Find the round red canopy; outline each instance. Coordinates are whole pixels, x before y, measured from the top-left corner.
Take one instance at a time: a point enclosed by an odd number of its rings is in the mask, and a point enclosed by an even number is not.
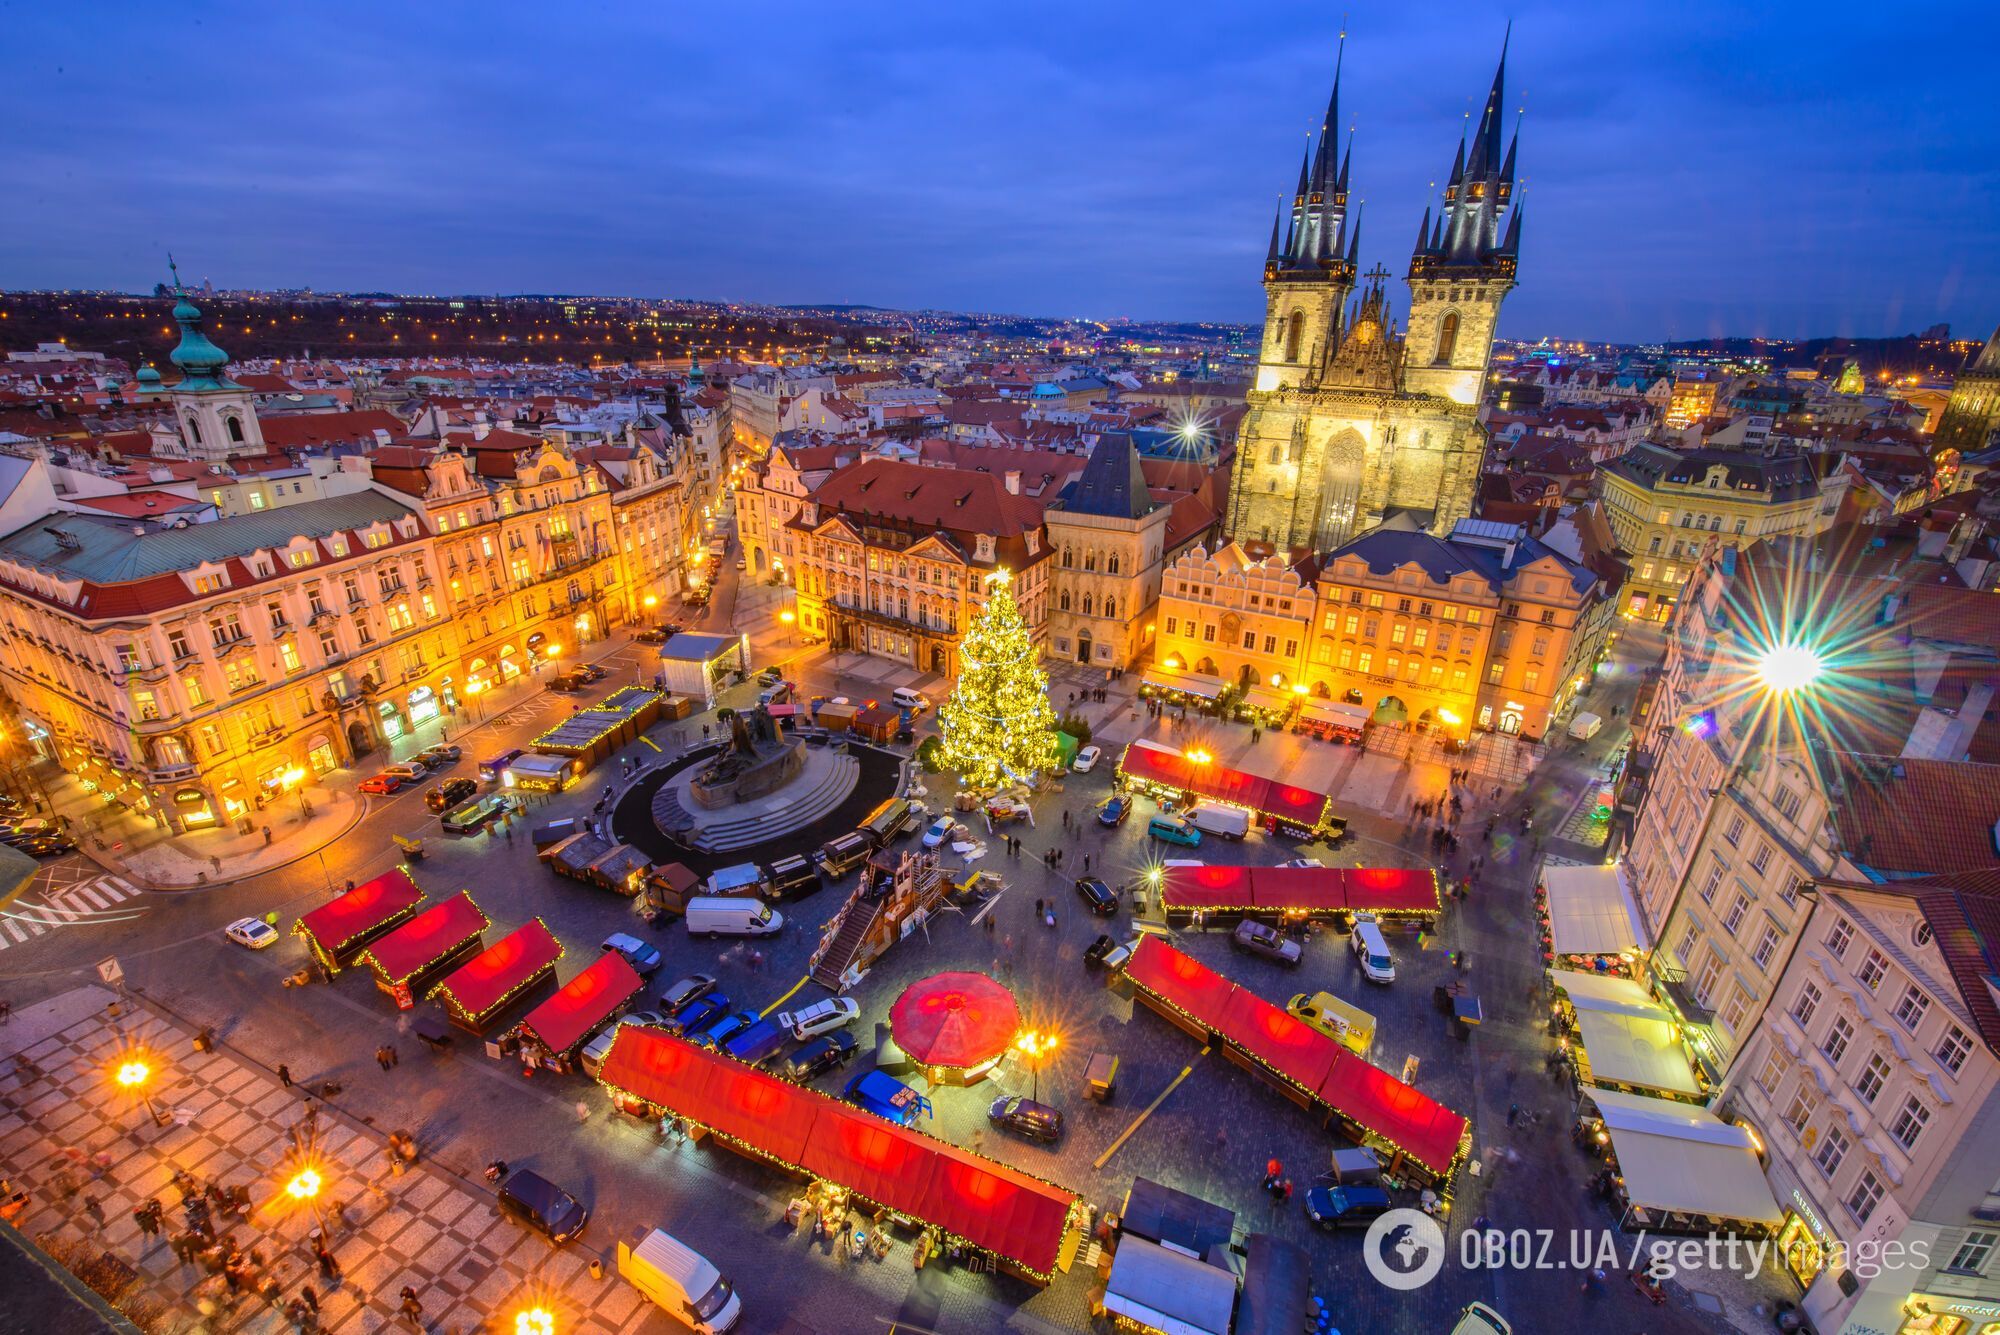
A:
[[[1010,991],[988,976],[968,972],[946,972],[908,986],[891,1008],[890,1019],[893,1040],[911,1059],[927,1066],[964,1069],[978,1066],[1003,1055],[1013,1043],[1021,1025],[1020,1011]]]

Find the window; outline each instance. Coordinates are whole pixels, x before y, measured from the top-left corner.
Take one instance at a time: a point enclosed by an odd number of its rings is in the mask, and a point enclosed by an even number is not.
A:
[[[1857,1094],[1866,1102],[1872,1104],[1885,1084],[1891,1069],[1887,1060],[1880,1053],[1871,1055],[1854,1087]]]
[[[1954,1076],[1961,1071],[1972,1049],[1972,1043],[1965,1031],[1956,1024],[1951,1024],[1932,1051],[1933,1056]]]
[[[1724,835],[1727,842],[1733,846],[1739,846],[1745,827],[1745,818],[1740,814],[1735,814],[1725,828]]]
[[[236,613],[230,612],[219,618],[212,618],[209,624],[214,644],[219,647],[245,639],[248,635],[244,630]]]
[[[1433,364],[1438,365],[1449,364],[1452,359],[1459,330],[1459,315],[1455,312],[1448,312],[1440,323],[1437,343]]]
[[[1712,867],[1709,874],[1699,892],[1700,896],[1705,903],[1712,904],[1717,890],[1725,871],[1724,865],[1718,857]]]
[[[1171,636],[1177,633],[1178,627],[1177,618],[1170,616],[1166,619],[1166,633]]]
[[[1920,1026],[1931,1005],[1929,996],[1914,985],[1907,987],[1894,1012],[1896,1020],[1907,1030],[1913,1032]]]
[[[1700,935],[1700,928],[1691,921],[1685,928],[1676,952],[1684,969],[1692,963]]]
[[[1784,785],[1779,785],[1773,796],[1773,805],[1786,820],[1797,821],[1802,805],[1802,800],[1798,792]]]
[[[1723,1028],[1732,1034],[1738,1031],[1748,1008],[1749,995],[1743,987],[1739,985],[1731,988],[1731,995],[1719,1013],[1718,1019]]]
[[[1859,1222],[1865,1222],[1883,1195],[1882,1181],[1871,1171],[1864,1173],[1844,1202],[1847,1208]]]
[[[1769,844],[1760,842],[1750,861],[1753,870],[1761,874],[1767,870],[1772,857],[1772,850]]]
[[[1944,1268],[1952,1272],[1975,1275],[1982,1274],[1990,1261],[1996,1242],[2000,1242],[2000,1233],[1974,1230],[1968,1232]]]
[[[1392,625],[1390,639],[1391,644],[1400,645],[1405,642],[1407,629],[1403,623],[1397,622]]]
[[[1849,1045],[1853,1032],[1852,1024],[1843,1016],[1835,1019],[1827,1034],[1820,1045],[1820,1049],[1830,1062],[1837,1066],[1844,1057]]]
[[[1299,359],[1303,333],[1304,317],[1302,311],[1294,310],[1287,319],[1284,346],[1284,360],[1296,363]]]
[[[1753,962],[1760,971],[1767,971],[1775,953],[1775,949],[1779,939],[1779,933],[1776,926],[1766,923],[1752,956]]]
[[[185,659],[193,655],[184,631],[178,630],[169,631],[167,638],[170,655],[176,660]]]
[[[1704,1009],[1712,1006],[1715,987],[1720,978],[1723,966],[1722,957],[1718,954],[1712,954],[1698,976],[1694,990],[1696,999]]]
[[[1886,975],[1888,967],[1888,961],[1878,950],[1870,949],[1856,974],[1860,982],[1872,992],[1878,989],[1881,982]]]
[[[207,704],[209,699],[203,680],[200,675],[191,673],[182,679],[184,691],[190,706],[198,708]]]
[[[1837,918],[1829,931],[1825,941],[1826,948],[1837,958],[1843,957],[1852,937],[1853,931],[1852,924],[1844,918]]]
[[[1801,1088],[1794,1096],[1782,1119],[1793,1129],[1795,1134],[1802,1134],[1814,1110],[1814,1103],[1805,1089]]]
[[[1836,1126],[1827,1127],[1826,1133],[1812,1156],[1812,1160],[1822,1173],[1829,1178],[1837,1171],[1850,1145],[1848,1137]]]
[[[261,679],[254,661],[243,656],[233,658],[224,665],[226,687],[231,692],[247,689],[260,683]]]
[[[1725,930],[1732,936],[1736,935],[1749,906],[1750,901],[1747,895],[1738,892],[1722,923]]]
[[[1931,1111],[1916,1095],[1907,1097],[1890,1128],[1890,1133],[1906,1150],[1913,1149],[1931,1116]]]
[[[290,639],[286,639],[280,643],[279,648],[281,660],[285,673],[300,671],[302,664],[295,642]]]
[[[1773,1044],[1756,1078],[1756,1083],[1767,1097],[1773,1095],[1782,1079],[1786,1068],[1784,1060],[1777,1045]]]
[[[314,558],[313,552],[308,549],[300,549],[288,553],[286,558],[289,565],[295,568],[303,568],[311,564]]]

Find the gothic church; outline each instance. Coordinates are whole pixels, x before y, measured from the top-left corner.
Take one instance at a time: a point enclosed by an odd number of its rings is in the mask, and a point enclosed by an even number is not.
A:
[[[1501,149],[1505,48],[1469,149],[1463,137],[1436,218],[1427,208],[1408,267],[1408,331],[1399,331],[1389,309],[1386,270],[1358,274],[1360,216],[1349,211],[1350,144],[1344,156],[1337,148],[1339,69],[1317,143],[1303,161],[1288,220],[1282,210],[1275,220],[1264,269],[1267,309],[1259,365],[1238,439],[1228,529],[1236,541],[1324,553],[1399,512],[1440,535],[1470,514],[1487,438],[1478,416],[1500,304],[1514,285],[1520,235],[1519,211],[1514,207],[1515,143]]]

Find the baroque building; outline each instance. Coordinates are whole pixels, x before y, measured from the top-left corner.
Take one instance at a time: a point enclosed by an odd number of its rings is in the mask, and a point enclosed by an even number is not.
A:
[[[1940,465],[1956,465],[1959,456],[1984,450],[2000,426],[2000,328],[1995,331],[1972,364],[1958,374],[1932,440],[1932,461]]]
[[[1440,535],[1471,513],[1487,436],[1477,417],[1500,305],[1515,282],[1521,223],[1514,204],[1515,144],[1501,146],[1505,50],[1469,148],[1462,138],[1436,217],[1427,208],[1405,276],[1410,298],[1407,332],[1399,332],[1389,306],[1386,269],[1371,271],[1358,298],[1360,218],[1349,210],[1351,147],[1343,157],[1332,144],[1338,121],[1339,72],[1317,143],[1303,162],[1289,215],[1275,218],[1264,269],[1267,310],[1259,364],[1242,427],[1231,494],[1230,537],[1280,548],[1325,552],[1396,513],[1408,513]]]

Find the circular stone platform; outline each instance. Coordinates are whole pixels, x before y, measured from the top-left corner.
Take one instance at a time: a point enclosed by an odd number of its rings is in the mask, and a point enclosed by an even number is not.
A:
[[[689,791],[702,766],[692,765],[669,777],[652,798],[651,815],[655,826],[670,839],[707,852],[722,852],[761,844],[813,824],[846,801],[860,780],[860,766],[850,755],[830,748],[802,748],[805,760],[795,776],[777,790],[755,798],[709,810]]]

